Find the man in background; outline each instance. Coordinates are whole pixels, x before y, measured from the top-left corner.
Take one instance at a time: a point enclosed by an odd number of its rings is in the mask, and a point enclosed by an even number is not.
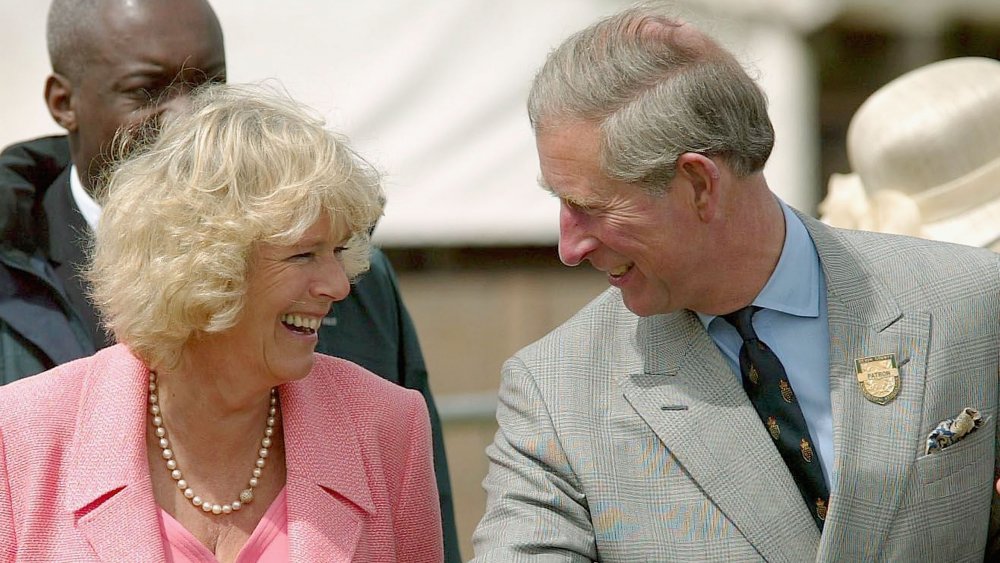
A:
[[[165,117],[196,86],[226,79],[226,61],[221,26],[211,6],[203,0],[177,0],[172,2],[111,0],[54,0],[49,12],[48,43],[53,73],[45,82],[45,101],[54,120],[67,131],[67,137],[47,137],[8,147],[0,157],[0,384],[27,377],[111,344],[111,336],[103,331],[79,274],[92,230],[97,227],[101,209],[95,199],[113,154],[113,141],[121,130],[132,132]],[[320,329],[317,351],[355,361],[384,378],[422,393],[428,405],[433,429],[435,468],[440,498],[447,561],[459,561],[449,478],[439,419],[428,385],[427,372],[414,327],[400,296],[394,271],[382,252],[374,250],[370,271],[360,279],[344,301],[336,303]]]
[[[998,352],[1000,348],[1000,256],[989,251],[907,237],[834,229],[790,208],[773,194],[762,172],[775,140],[763,93],[730,52],[692,25],[647,6],[624,10],[572,36],[550,55],[534,81],[527,105],[539,155],[542,184],[561,201],[559,255],[569,267],[586,262],[606,274],[611,288],[552,333],[519,352],[505,364],[497,414],[500,429],[488,450],[487,510],[473,537],[477,561],[525,562],[540,557],[563,561],[982,561],[1000,526],[991,520],[991,507],[1000,508],[993,484],[997,455]]]

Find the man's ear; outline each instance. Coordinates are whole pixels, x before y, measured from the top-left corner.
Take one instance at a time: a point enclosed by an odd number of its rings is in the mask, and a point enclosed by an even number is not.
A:
[[[74,106],[72,102],[73,88],[69,80],[60,74],[53,73],[46,80],[44,93],[47,107],[52,118],[69,133],[76,132],[77,122]]]
[[[697,153],[687,152],[678,157],[676,168],[676,174],[680,175],[691,187],[693,191],[693,202],[701,220],[707,222],[714,218],[718,208],[720,192],[721,173],[715,162],[707,156]]]

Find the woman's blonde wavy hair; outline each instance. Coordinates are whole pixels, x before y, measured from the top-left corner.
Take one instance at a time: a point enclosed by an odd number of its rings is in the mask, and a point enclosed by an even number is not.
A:
[[[210,85],[192,94],[184,110],[165,121],[154,140],[135,151],[113,169],[103,192],[98,197],[104,206],[87,275],[93,298],[107,328],[150,366],[175,366],[183,346],[194,334],[226,331],[235,324],[243,310],[253,250],[258,243],[292,245],[325,213],[330,219],[331,237],[349,236],[342,258],[348,276],[353,277],[367,269],[370,249],[369,232],[383,211],[384,197],[378,172],[348,146],[347,139],[326,129],[322,118],[273,88],[247,85]]]

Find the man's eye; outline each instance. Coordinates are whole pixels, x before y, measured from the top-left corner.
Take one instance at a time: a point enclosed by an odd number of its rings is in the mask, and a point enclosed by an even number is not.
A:
[[[303,261],[312,259],[316,255],[312,252],[304,252],[302,253],[296,254],[290,257],[291,260],[299,261]]]
[[[342,257],[343,253],[349,249],[349,247],[345,246],[339,246],[334,249],[334,254],[338,259]]]
[[[128,90],[126,93],[130,98],[143,103],[150,103],[158,99],[159,93],[156,89],[145,87],[139,87]]]

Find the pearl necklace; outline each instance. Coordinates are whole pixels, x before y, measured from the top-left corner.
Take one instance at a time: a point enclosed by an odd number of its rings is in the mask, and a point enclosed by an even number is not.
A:
[[[238,500],[222,505],[205,500],[194,493],[185,480],[172,451],[158,403],[156,374],[150,371],[149,384],[149,410],[162,453],[162,457],[166,462],[166,466],[180,491],[195,507],[200,507],[204,512],[216,515],[227,514],[240,510],[242,506],[254,502],[254,490],[257,486],[271,446],[278,406],[276,389],[272,388],[270,392],[270,401],[266,425],[255,465],[248,483],[248,487],[240,492]]]

